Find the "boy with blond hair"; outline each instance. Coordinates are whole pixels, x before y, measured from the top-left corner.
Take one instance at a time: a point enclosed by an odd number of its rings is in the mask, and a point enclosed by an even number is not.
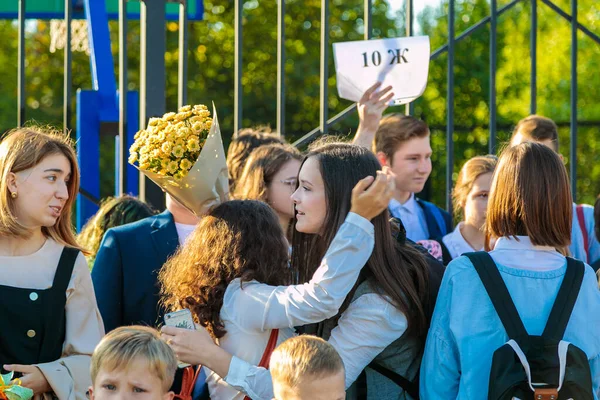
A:
[[[276,348],[271,355],[270,368],[273,384],[274,400],[345,400],[345,372],[342,359],[332,345],[320,338],[313,336],[303,335],[288,339]]]
[[[105,336],[100,342],[93,353],[91,361],[91,373],[92,385],[89,389],[89,396],[91,400],[117,399],[121,400],[130,398],[154,400],[172,400],[175,394],[170,390],[177,368],[177,360],[172,350],[165,342],[161,340],[158,331],[152,328],[140,326],[129,326],[115,329]]]

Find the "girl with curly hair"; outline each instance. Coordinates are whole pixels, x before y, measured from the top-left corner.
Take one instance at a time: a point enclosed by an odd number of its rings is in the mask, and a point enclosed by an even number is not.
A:
[[[374,244],[373,226],[369,221],[384,211],[391,196],[393,178],[378,172],[376,180],[371,175],[359,181],[353,191],[350,211],[325,252],[317,262],[318,268],[301,284],[289,286],[298,275],[298,269],[289,267],[287,242],[276,215],[269,206],[261,202],[249,200],[235,200],[221,204],[204,217],[186,243],[162,269],[159,276],[164,303],[167,309],[189,308],[197,321],[206,328],[222,347],[248,363],[258,364],[265,350],[273,329],[278,329],[277,344],[294,335],[294,327],[319,322],[336,315],[346,296],[355,284],[361,269],[370,257]],[[210,394],[212,399],[242,399],[244,395],[224,381],[221,376],[206,370]]]

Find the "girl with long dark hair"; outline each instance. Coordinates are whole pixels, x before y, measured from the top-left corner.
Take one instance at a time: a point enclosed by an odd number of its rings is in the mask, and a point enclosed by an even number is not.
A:
[[[413,381],[418,372],[422,345],[427,328],[427,316],[432,306],[429,297],[430,280],[426,256],[406,241],[405,237],[393,238],[387,208],[372,220],[375,238],[375,247],[353,288],[345,299],[341,309],[333,318],[317,326],[316,332],[330,341],[342,357],[346,370],[346,387],[350,386],[371,362]],[[323,256],[327,260],[326,250],[332,246],[337,230],[341,228],[351,209],[354,185],[364,176],[375,175],[381,168],[375,156],[364,148],[347,144],[329,144],[312,151],[306,157],[299,174],[299,187],[292,197],[296,205],[296,220],[292,254],[292,270],[298,271],[301,282],[320,273],[314,270]],[[165,327],[163,332],[181,359],[191,363],[207,363],[222,376],[227,376],[227,382],[247,392],[255,399],[269,399],[272,393],[268,376],[220,350],[210,347],[203,332],[187,332]],[[407,397],[403,389],[370,368],[366,372],[367,398],[390,399]]]

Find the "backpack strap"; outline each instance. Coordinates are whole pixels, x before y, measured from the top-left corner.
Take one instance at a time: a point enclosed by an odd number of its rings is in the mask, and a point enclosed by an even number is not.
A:
[[[389,369],[374,362],[371,362],[368,367],[389,379],[402,389],[415,400],[419,400],[419,377],[418,372],[415,381],[411,381],[399,374]],[[368,392],[367,387],[366,371],[363,370],[356,381],[358,385],[357,400],[366,400]]]
[[[567,269],[553,306],[542,336],[547,339],[553,339],[558,341],[562,340],[583,281],[585,267],[582,261],[567,257]]]
[[[527,337],[528,334],[520,317],[508,290],[495,263],[492,258],[488,253],[482,251],[462,254],[470,259],[481,280],[500,319],[510,339],[514,339],[517,343],[519,338]]]
[[[448,232],[446,222],[444,218],[440,209],[434,204],[430,202],[417,198],[417,201],[424,211],[425,216],[428,227],[430,237],[445,236]]]
[[[589,239],[587,230],[585,220],[584,210],[582,205],[577,205],[576,208],[577,217],[579,225],[583,238],[584,244],[584,248],[586,255],[588,263],[591,262],[588,248],[589,248]]]
[[[277,329],[272,329],[268,342],[262,357],[258,366],[267,369],[269,369],[270,360],[272,353],[276,347],[278,338],[279,330]],[[248,396],[244,396],[244,400],[252,400]]]

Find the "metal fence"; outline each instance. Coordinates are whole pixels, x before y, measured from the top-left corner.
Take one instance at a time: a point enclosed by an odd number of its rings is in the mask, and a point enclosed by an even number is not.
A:
[[[571,23],[571,66],[570,171],[573,196],[576,192],[577,157],[577,31],[581,32],[600,45],[600,37],[577,21],[578,0],[571,0],[571,11],[569,15],[550,0],[514,0],[499,9],[496,0],[490,0],[491,14],[461,33],[455,33],[455,0],[448,2],[448,42],[431,53],[432,60],[447,53],[446,182],[446,207],[450,211],[454,153],[452,135],[454,128],[454,66],[455,44],[489,25],[490,32],[489,153],[495,153],[497,149],[496,94],[497,50],[497,18],[520,2],[529,2],[531,7],[531,26],[530,43],[531,69],[530,86],[531,96],[530,113],[536,113],[537,74],[536,59],[538,2],[547,7]],[[141,0],[141,49],[139,113],[139,126],[146,126],[149,117],[162,115],[166,111],[165,88],[165,58],[166,40],[164,30],[155,28],[166,24],[165,6],[168,0]],[[112,64],[107,21],[95,18],[101,1],[84,0],[90,32],[92,58],[94,89],[100,92],[108,103],[114,102],[118,130],[110,130],[110,120],[103,121],[104,129],[119,136],[118,194],[128,192],[128,181],[132,180],[127,171],[128,127],[128,107],[127,96],[118,96],[118,101],[113,98],[117,88]],[[320,135],[327,133],[331,125],[344,119],[355,112],[356,105],[351,105],[338,114],[330,117],[328,113],[329,41],[329,0],[321,0],[320,96],[320,124],[295,142],[296,147],[305,145]],[[277,130],[281,136],[285,135],[285,97],[284,67],[286,58],[284,49],[285,35],[285,0],[279,0],[277,15]],[[243,68],[242,59],[242,14],[243,0],[233,0],[235,4],[234,132],[242,128],[242,105],[243,101],[241,81]],[[184,105],[186,100],[188,24],[186,9],[187,0],[180,0],[179,15],[178,105]],[[25,120],[25,87],[24,83],[25,53],[25,0],[19,0],[18,25],[19,29],[18,58],[18,124],[22,125]],[[118,93],[127,93],[127,25],[126,0],[119,0],[119,22]],[[64,103],[63,118],[65,129],[71,128],[71,49],[67,44],[64,54]],[[147,179],[140,179],[140,197],[159,209],[165,205],[162,191]],[[364,40],[370,39],[372,30],[371,18],[372,0],[364,0]],[[414,25],[413,0],[406,0],[406,36],[412,35]],[[65,0],[65,22],[70,23],[72,16],[72,0]],[[81,192],[89,200],[97,202],[97,193],[86,193],[85,189]],[[412,105],[406,105],[406,113],[412,113]],[[70,43],[70,29],[67,29],[67,43]]]

